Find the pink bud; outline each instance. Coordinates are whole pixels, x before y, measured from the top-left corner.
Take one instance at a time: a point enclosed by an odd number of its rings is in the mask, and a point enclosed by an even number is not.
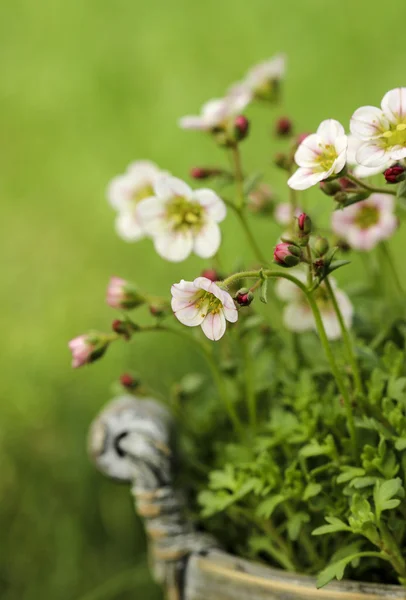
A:
[[[122,386],[129,389],[133,389],[139,386],[139,381],[131,375],[127,373],[125,373],[120,376],[120,382]]]
[[[193,167],[190,171],[190,175],[192,178],[202,180],[217,176],[223,173],[224,172],[220,169],[216,168],[204,167]]]
[[[234,298],[237,303],[241,306],[245,306],[243,307],[249,306],[252,302],[254,298],[254,294],[247,288],[241,288],[236,294]]]
[[[304,233],[302,234],[306,235],[310,234],[312,229],[312,225],[310,217],[305,213],[301,213],[298,217],[298,226],[299,232]]]
[[[286,117],[282,117],[277,120],[275,127],[275,131],[276,135],[282,137],[290,135],[292,133],[293,125],[292,121],[288,118]]]
[[[239,141],[241,141],[247,137],[249,130],[249,123],[248,119],[244,116],[240,115],[235,118],[234,123],[234,128],[236,139]]]
[[[395,165],[385,170],[384,175],[386,182],[390,184],[395,184],[405,179],[405,169],[403,166],[399,165]]]
[[[110,342],[107,340],[105,335],[97,333],[90,333],[88,334],[81,335],[69,341],[68,345],[72,355],[72,367],[77,368],[93,362],[102,356],[105,352]]]
[[[310,134],[308,133],[302,133],[298,135],[296,139],[296,144],[299,146]]]
[[[123,279],[118,277],[111,277],[108,285],[106,298],[107,304],[113,308],[124,310],[132,309],[145,303],[145,299],[137,290],[134,285]]]
[[[292,267],[297,265],[300,261],[301,256],[301,252],[300,248],[290,243],[283,242],[276,245],[274,252],[274,261],[281,266],[286,267]]]
[[[219,275],[215,269],[206,269],[201,272],[201,276],[206,278],[213,282],[215,282],[221,280],[221,276]]]

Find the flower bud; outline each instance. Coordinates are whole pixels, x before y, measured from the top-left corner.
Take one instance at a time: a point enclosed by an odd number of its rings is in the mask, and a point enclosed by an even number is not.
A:
[[[159,318],[166,316],[172,313],[170,306],[168,303],[162,302],[161,303],[157,302],[158,303],[153,303],[149,304],[149,311],[152,316]]]
[[[213,282],[220,281],[222,278],[218,272],[214,269],[205,269],[201,272],[201,276],[206,278]]]
[[[111,277],[108,285],[106,298],[107,304],[113,308],[124,310],[127,310],[135,308],[145,303],[146,299],[140,294],[135,286],[122,278],[116,277]]]
[[[387,183],[391,184],[395,184],[400,182],[404,180],[406,176],[405,171],[406,169],[401,165],[394,165],[384,171],[384,176]]]
[[[316,255],[321,256],[323,256],[327,252],[329,248],[329,244],[327,239],[323,237],[319,236],[313,241],[312,247]]]
[[[301,250],[298,246],[284,242],[277,244],[274,251],[274,261],[281,266],[286,267],[292,267],[297,265],[301,260]]]
[[[278,167],[284,170],[289,171],[291,167],[292,163],[292,160],[287,154],[283,153],[277,153],[274,158],[274,164]]]
[[[338,191],[338,192],[334,194],[334,201],[338,203],[339,204],[344,204],[348,201],[349,197],[349,195],[344,191]]]
[[[342,185],[340,180],[336,179],[337,180],[328,181],[324,181],[320,182],[319,186],[321,190],[324,193],[329,196],[334,196],[338,193],[342,191]]]
[[[242,115],[240,115],[235,118],[234,123],[234,134],[236,141],[242,141],[248,136],[250,123],[246,117]]]
[[[280,137],[284,137],[288,136],[292,133],[293,125],[292,121],[289,118],[285,117],[280,117],[276,122],[275,127],[275,131],[276,135]]]
[[[104,334],[96,332],[90,332],[90,333],[79,336],[69,341],[68,345],[72,355],[72,367],[77,368],[93,362],[102,357],[109,345],[110,341]]]
[[[193,167],[190,171],[190,175],[192,178],[202,180],[211,178],[222,174],[223,170],[218,168],[202,167]]]
[[[311,233],[312,229],[312,223],[310,217],[305,213],[301,213],[298,218],[297,221],[297,225],[298,229],[302,234],[307,235]]]
[[[261,183],[254,188],[248,195],[248,209],[252,212],[256,214],[267,214],[271,213],[274,205],[275,195],[272,189],[269,185],[265,183]]]
[[[112,330],[116,333],[124,337],[124,339],[129,340],[134,332],[139,328],[134,323],[130,322],[132,321],[115,319],[112,323]]]
[[[234,298],[235,301],[241,306],[249,306],[252,302],[254,298],[254,294],[251,292],[249,288],[241,288],[236,294]]]
[[[132,390],[136,389],[139,386],[140,382],[138,379],[127,373],[125,373],[120,376],[120,381],[121,385],[127,389]]]

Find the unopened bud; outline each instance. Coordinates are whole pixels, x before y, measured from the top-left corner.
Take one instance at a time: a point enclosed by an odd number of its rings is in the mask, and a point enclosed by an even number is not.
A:
[[[334,201],[338,203],[339,204],[345,204],[348,200],[349,199],[349,195],[344,191],[339,191],[335,194],[334,195]]]
[[[206,278],[213,282],[220,281],[222,278],[219,274],[215,269],[206,269],[201,272],[201,276]]]
[[[218,176],[223,173],[223,170],[218,168],[204,167],[193,167],[190,171],[190,176],[195,179],[199,179],[202,180],[207,179]]]
[[[164,302],[160,303],[156,302],[158,303],[153,303],[149,304],[149,311],[151,315],[158,318],[163,317],[171,313],[170,305]]]
[[[111,277],[108,285],[106,298],[107,304],[113,308],[124,310],[127,310],[135,308],[145,303],[146,299],[137,289],[133,284],[119,277]]]
[[[337,180],[327,181],[322,181],[319,185],[322,192],[329,196],[335,196],[338,192],[342,191],[342,185],[340,180],[336,179]]]
[[[312,230],[312,223],[310,217],[305,213],[301,213],[298,217],[297,221],[297,225],[300,232],[306,235],[310,234]]]
[[[116,333],[124,337],[124,339],[129,340],[134,332],[139,328],[130,321],[124,320],[115,319],[112,323],[112,330]]]
[[[301,260],[301,250],[298,246],[285,242],[277,244],[274,251],[274,261],[281,266],[286,267],[292,267],[297,265]]]
[[[277,153],[274,158],[274,164],[278,167],[284,170],[289,171],[291,167],[292,163],[292,160],[287,154],[283,153]]]
[[[321,256],[325,255],[329,248],[329,244],[327,239],[323,237],[319,236],[313,241],[312,247],[316,255]]]
[[[404,167],[400,165],[394,165],[384,171],[384,176],[387,183],[391,184],[395,184],[400,182],[404,180],[406,176]]]
[[[283,137],[288,136],[292,133],[293,125],[292,121],[289,118],[285,117],[281,117],[276,121],[275,128],[275,132],[277,136]]]
[[[135,388],[139,387],[140,383],[139,379],[138,379],[127,373],[125,373],[120,376],[120,381],[121,385],[127,389],[132,390],[137,389]]]
[[[71,340],[68,345],[72,355],[72,367],[77,368],[93,362],[102,357],[106,351],[110,343],[110,341],[105,334],[97,332],[90,332],[90,333],[79,336]]]
[[[249,288],[241,288],[236,294],[234,298],[235,301],[241,306],[249,306],[253,300],[254,299],[254,295],[250,290]]]
[[[246,117],[242,115],[240,115],[235,118],[234,123],[234,133],[236,141],[242,141],[248,136],[250,123]]]

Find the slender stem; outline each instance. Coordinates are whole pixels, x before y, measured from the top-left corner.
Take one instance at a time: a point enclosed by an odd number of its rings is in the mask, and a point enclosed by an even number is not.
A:
[[[345,178],[350,180],[355,183],[362,188],[372,192],[388,194],[396,196],[396,190],[392,189],[377,187],[369,184],[359,179],[353,175],[348,173],[345,176]]]
[[[244,346],[245,377],[246,383],[246,389],[247,405],[250,425],[252,430],[255,431],[257,422],[257,414],[256,397],[254,385],[253,368],[253,363],[251,355],[249,345],[245,341]]]
[[[265,270],[261,273],[267,277],[281,277],[290,281],[299,287],[305,295],[312,311],[319,337],[341,396],[342,395],[347,416],[347,425],[352,443],[354,459],[357,460],[357,447],[356,432],[350,396],[336,362],[327,337],[319,308],[312,294],[302,282],[292,275],[286,272]],[[260,277],[260,271],[247,271],[232,275],[222,282],[224,286],[228,286],[235,281],[240,279]]]
[[[326,288],[331,300],[333,307],[338,319],[348,357],[352,370],[357,393],[363,397],[364,391],[360,371],[355,354],[352,340],[346,325],[334,291],[330,281],[327,276],[324,281],[325,281]]]
[[[231,148],[231,154],[233,162],[234,168],[234,173],[236,185],[237,193],[237,199],[236,206],[241,210],[244,206],[244,177],[242,167],[241,159],[241,155],[239,149],[238,144],[234,144]]]
[[[307,280],[308,286],[310,289],[313,283],[313,261],[310,246],[311,245],[307,244],[306,249],[306,255],[308,262],[308,269]]]
[[[394,261],[387,243],[383,240],[380,244],[380,247],[387,263],[392,273],[393,278],[396,286],[400,294],[404,295],[404,290],[398,273]]]
[[[141,332],[153,331],[162,332],[168,332],[181,337],[192,343],[194,343],[197,349],[204,357],[210,369],[219,394],[224,404],[234,428],[237,434],[242,438],[245,436],[244,431],[233,404],[228,394],[224,382],[223,374],[219,371],[218,366],[211,353],[202,343],[195,338],[180,330],[166,326],[158,325],[157,326],[145,327],[139,330]]]

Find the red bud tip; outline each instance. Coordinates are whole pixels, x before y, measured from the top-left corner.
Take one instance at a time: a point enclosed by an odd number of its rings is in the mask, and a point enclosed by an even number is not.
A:
[[[292,133],[293,125],[292,121],[288,118],[286,117],[282,117],[276,121],[275,130],[276,135],[282,137],[290,135]]]
[[[235,118],[234,123],[234,128],[237,140],[240,141],[246,138],[248,134],[249,130],[249,123],[248,119],[244,116],[240,115]]]
[[[254,294],[247,288],[241,288],[236,294],[234,298],[237,303],[241,306],[245,306],[243,307],[249,306],[252,302],[254,298]]]
[[[112,330],[117,333],[122,333],[122,329],[123,323],[121,320],[117,319],[115,319],[112,323]]]
[[[287,267],[291,267],[295,266],[300,262],[301,256],[301,252],[300,248],[290,243],[283,242],[276,245],[274,252],[274,261],[281,266]]]
[[[206,179],[217,176],[217,175],[221,174],[222,170],[217,168],[203,167],[193,167],[190,171],[190,176],[195,179],[199,179],[201,180]]]
[[[127,373],[125,373],[120,376],[120,382],[122,386],[129,389],[133,389],[139,386],[139,381],[131,375]]]
[[[219,281],[221,278],[215,269],[206,269],[201,272],[201,276],[206,278],[213,282]]]
[[[384,176],[387,183],[392,184],[396,184],[405,179],[405,170],[406,170],[403,166],[399,165],[394,165],[384,171]]]

